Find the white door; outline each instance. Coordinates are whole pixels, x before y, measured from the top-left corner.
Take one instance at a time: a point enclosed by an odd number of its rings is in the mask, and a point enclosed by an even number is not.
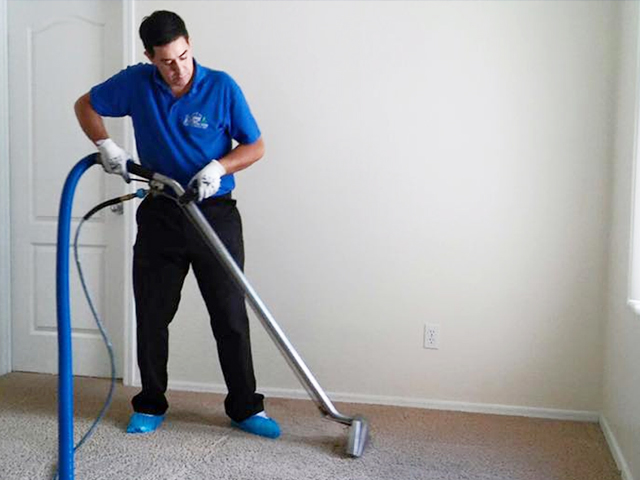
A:
[[[95,151],[78,126],[73,109],[74,100],[123,66],[122,3],[117,1],[36,1],[8,0],[9,58],[10,161],[11,169],[12,313],[12,370],[57,374],[56,286],[55,282],[57,218],[62,186],[69,171],[81,158]],[[118,375],[122,370],[125,309],[129,273],[123,260],[125,223],[126,218],[105,209],[83,225],[79,250],[84,273],[96,308],[114,344]],[[71,256],[71,293],[74,375],[109,376],[110,370],[106,350],[83,296],[74,261]],[[93,166],[82,178],[75,196],[71,239],[80,218],[94,205],[128,190],[122,179],[104,174],[99,166]],[[115,120],[106,126],[116,140],[124,138],[123,120]]]

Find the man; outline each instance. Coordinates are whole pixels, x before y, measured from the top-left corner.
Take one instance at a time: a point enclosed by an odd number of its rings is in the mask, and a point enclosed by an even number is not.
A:
[[[184,21],[173,12],[157,11],[142,21],[139,31],[150,64],[139,64],[123,70],[78,99],[75,105],[76,116],[85,134],[97,145],[104,171],[121,175],[125,180],[129,179],[126,162],[132,157],[109,138],[102,117],[131,116],[141,165],[175,179],[185,187],[195,191],[202,211],[241,268],[244,263],[241,219],[230,193],[235,185],[233,174],[250,166],[264,155],[264,146],[258,126],[238,85],[225,73],[208,69],[198,64],[192,56],[190,39]],[[265,414],[262,395],[256,391],[244,294],[236,286],[174,201],[161,196],[147,197],[137,210],[138,233],[134,249],[133,279],[137,320],[138,363],[141,374],[142,391],[131,400],[134,411],[127,428],[128,433],[152,432],[162,423],[168,404],[165,395],[167,387],[168,327],[178,307],[183,281],[191,265],[208,310],[228,393],[225,402],[225,409],[234,426],[254,434],[275,438],[280,434],[279,425]],[[239,144],[232,150],[232,140]]]

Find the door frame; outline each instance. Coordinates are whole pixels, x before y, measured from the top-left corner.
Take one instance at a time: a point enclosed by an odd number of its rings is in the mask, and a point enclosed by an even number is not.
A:
[[[10,193],[9,123],[8,104],[9,95],[8,78],[8,17],[7,0],[0,0],[0,224],[9,228],[0,228],[0,376],[12,371],[11,352],[11,250]]]
[[[135,305],[132,294],[133,290],[131,275],[127,275],[124,282],[125,294],[124,308],[126,313],[123,351],[124,355],[123,362],[123,384],[130,386],[138,384],[137,355],[135,318]],[[136,0],[122,0],[123,42],[123,68],[135,64],[136,56],[137,34],[135,10]],[[124,241],[130,246],[134,245],[136,230],[135,216],[132,202],[127,202],[125,209]],[[124,148],[136,158],[134,134],[131,121],[128,117],[124,133]],[[124,248],[125,271],[132,272],[132,248]]]

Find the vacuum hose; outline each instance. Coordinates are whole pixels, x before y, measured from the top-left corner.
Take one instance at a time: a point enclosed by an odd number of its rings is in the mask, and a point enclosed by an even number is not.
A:
[[[58,416],[59,420],[58,425],[59,450],[58,458],[59,479],[64,480],[73,480],[74,471],[73,464],[73,392],[72,347],[70,313],[69,262],[71,217],[74,193],[79,180],[84,173],[98,161],[98,153],[87,156],[78,162],[69,174],[65,182],[61,198],[58,221],[57,256],[56,279],[58,342]]]
[[[137,198],[145,198],[147,191],[143,189],[105,201],[94,207],[82,217],[77,227],[73,245],[74,255],[79,278],[89,307],[104,341],[110,361],[111,369],[111,381],[109,391],[103,406],[94,422],[75,447],[73,445],[73,387],[72,356],[69,296],[69,250],[71,210],[75,188],[81,175],[99,159],[96,153],[80,161],[69,175],[62,194],[58,229],[57,286],[59,357],[59,466],[54,476],[54,480],[62,479],[74,479],[73,455],[91,436],[104,416],[111,403],[116,377],[113,349],[105,329],[94,306],[84,277],[78,252],[78,242],[82,225],[96,213],[104,208]]]

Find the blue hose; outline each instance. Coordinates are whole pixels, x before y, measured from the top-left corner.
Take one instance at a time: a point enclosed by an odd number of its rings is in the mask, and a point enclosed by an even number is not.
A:
[[[69,286],[69,262],[71,217],[74,193],[80,177],[92,166],[98,161],[98,154],[94,153],[85,157],[75,165],[66,179],[61,197],[58,222],[57,257],[56,279],[57,285],[58,352],[59,376],[58,382],[59,462],[59,479],[64,480],[73,480],[74,476],[73,453],[74,448],[73,435],[73,386],[72,353]]]

